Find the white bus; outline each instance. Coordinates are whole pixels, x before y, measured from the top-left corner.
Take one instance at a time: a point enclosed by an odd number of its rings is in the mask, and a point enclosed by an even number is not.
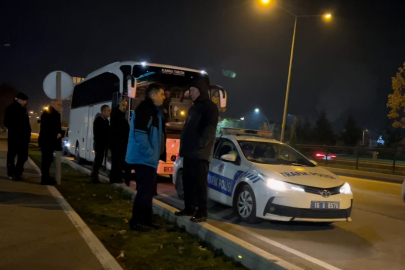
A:
[[[196,79],[205,79],[210,86],[207,72],[203,71],[173,66],[140,62],[128,62],[115,62],[99,69],[89,74],[84,81],[76,85],[74,89],[71,106],[67,147],[70,154],[74,155],[75,159],[79,163],[84,160],[93,161],[95,156],[93,148],[93,123],[95,115],[100,112],[101,105],[108,104],[112,109],[124,98],[128,98],[130,108],[127,115],[128,122],[134,110],[145,97],[145,91],[150,83],[161,83],[171,94],[168,114],[167,137],[166,147],[167,151],[167,162],[160,161],[158,173],[172,175],[174,162],[178,154],[180,143],[180,136],[188,110],[192,104],[188,94],[188,90],[192,81]],[[218,107],[224,112],[227,98],[224,88],[215,85],[211,87],[210,96],[215,97]],[[111,169],[110,158],[107,157],[106,168]]]

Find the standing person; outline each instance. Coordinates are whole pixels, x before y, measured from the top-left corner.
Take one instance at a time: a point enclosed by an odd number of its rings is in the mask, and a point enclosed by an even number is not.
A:
[[[171,94],[169,90],[164,91],[165,99],[163,102],[162,109],[163,107],[163,115],[166,123],[167,122],[168,122],[170,114],[169,114],[171,99]]]
[[[108,119],[110,116],[111,110],[108,105],[102,105],[100,111],[102,112],[96,114],[93,124],[93,136],[94,142],[93,146],[95,153],[95,157],[92,169],[91,176],[91,183],[99,183],[99,170],[106,156],[107,149],[110,124]]]
[[[110,139],[111,159],[112,166],[110,176],[110,183],[122,183],[122,170],[125,170],[125,179],[127,180],[128,169],[125,160],[126,153],[127,149],[129,132],[129,124],[125,117],[125,113],[128,108],[128,104],[126,100],[122,100],[115,109],[114,108],[111,114]]]
[[[190,96],[194,103],[189,110],[182,133],[180,143],[180,156],[184,158],[183,163],[183,183],[185,207],[184,209],[175,213],[178,216],[192,216],[190,221],[197,222],[202,222],[207,220],[207,180],[209,163],[211,160],[215,140],[216,130],[219,115],[217,106],[210,100],[208,95],[209,85],[205,81],[200,79],[194,82],[190,89]]]
[[[22,93],[18,93],[13,103],[6,108],[5,114],[4,125],[8,130],[8,141],[7,164],[7,172],[9,179],[20,180],[25,179],[22,175],[24,165],[28,158],[28,149],[31,136],[31,130],[28,113],[26,107],[28,97]],[[18,157],[16,165],[15,162],[15,157]]]
[[[62,149],[61,140],[63,132],[61,126],[62,100],[52,100],[51,105],[48,109],[43,112],[41,116],[41,123],[39,136],[38,143],[41,148],[42,157],[41,172],[41,185],[55,185],[56,181],[50,179],[49,171],[51,165],[53,161],[53,155],[54,151],[61,151]]]
[[[129,223],[131,230],[142,231],[146,231],[158,227],[152,223],[152,203],[153,197],[156,193],[156,184],[157,168],[160,160],[166,161],[166,137],[165,122],[160,112],[160,107],[165,99],[164,94],[163,86],[154,82],[148,86],[145,100],[140,103],[133,114],[128,146],[127,150],[126,161],[136,173],[137,193],[133,204],[132,217]]]

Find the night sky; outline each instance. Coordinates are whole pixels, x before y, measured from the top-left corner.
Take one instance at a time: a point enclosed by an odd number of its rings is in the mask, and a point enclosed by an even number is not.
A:
[[[293,28],[294,18],[280,9],[272,6],[262,7],[253,0],[149,0],[115,1],[106,0],[88,1],[55,1],[0,1],[0,83],[8,82],[30,96],[30,110],[37,110],[47,103],[42,87],[42,81],[48,73],[54,70],[62,70],[73,76],[84,77],[94,70],[115,61],[145,61],[207,70],[212,83],[222,85],[229,93],[227,117],[251,116],[255,107],[260,107],[270,120],[281,121],[283,109]],[[333,19],[328,23],[319,18],[299,18],[298,23],[290,92],[289,113],[315,122],[320,112],[324,109],[336,130],[340,129],[349,113],[353,115],[361,128],[368,128],[376,131],[384,128],[387,121],[387,96],[391,91],[391,78],[405,60],[405,1],[395,0],[354,0],[281,0],[277,2],[298,15],[333,13]],[[238,75],[233,79],[223,76],[222,69],[235,71]],[[7,42],[12,46],[3,47]]]

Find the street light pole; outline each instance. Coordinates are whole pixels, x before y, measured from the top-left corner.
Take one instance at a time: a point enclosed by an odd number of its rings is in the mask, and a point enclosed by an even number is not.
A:
[[[280,141],[282,142],[284,141],[285,127],[286,122],[287,112],[288,103],[290,86],[291,74],[292,68],[293,56],[295,41],[296,31],[298,18],[299,17],[295,16],[295,20],[294,27],[292,42],[291,52],[290,59],[288,75],[286,91],[285,102],[283,116],[282,127]]]
[[[370,130],[366,129],[364,130],[363,131],[363,147],[365,144],[365,132],[368,132]]]

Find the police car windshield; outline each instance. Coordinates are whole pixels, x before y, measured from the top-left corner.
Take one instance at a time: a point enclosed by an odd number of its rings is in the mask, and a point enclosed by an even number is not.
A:
[[[311,162],[304,156],[297,151],[290,147],[282,144],[269,142],[245,141],[238,141],[239,144],[246,159],[252,162],[265,164],[278,165],[301,166],[315,167],[315,165]]]

